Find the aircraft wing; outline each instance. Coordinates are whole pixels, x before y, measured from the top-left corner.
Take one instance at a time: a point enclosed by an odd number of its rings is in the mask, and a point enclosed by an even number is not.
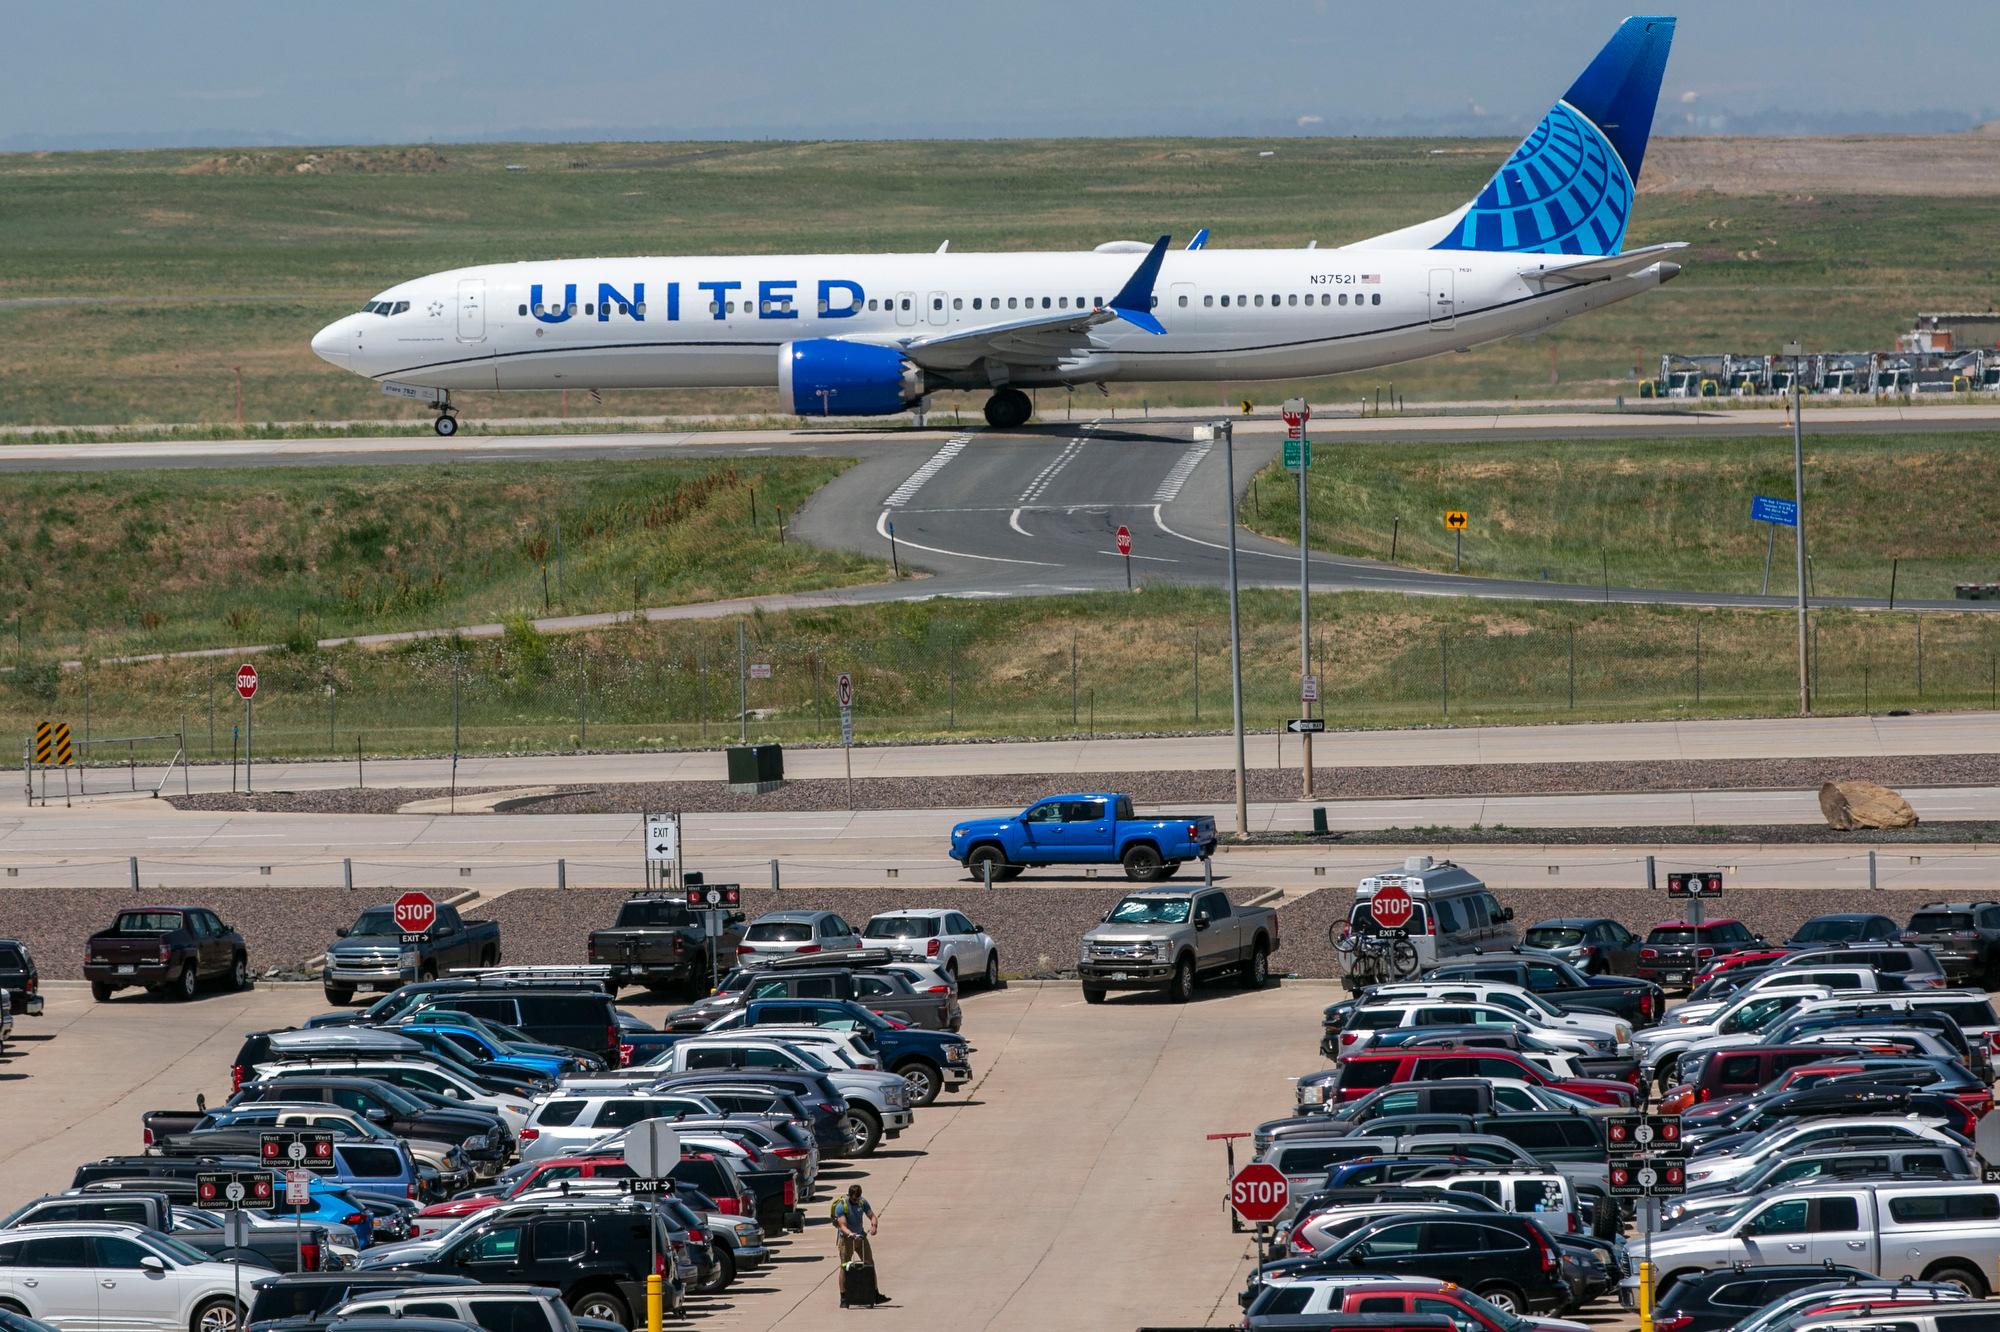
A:
[[[1530,279],[1576,283],[1599,281],[1639,272],[1663,260],[1667,254],[1688,247],[1686,242],[1670,242],[1640,248],[1615,255],[1589,259],[1578,263],[1556,266],[1542,264],[1520,270],[1521,276]]]
[[[899,345],[906,356],[924,369],[947,371],[968,369],[985,359],[1025,368],[1053,368],[1097,346],[1091,335],[1095,328],[1121,319],[1153,334],[1166,332],[1151,311],[1152,292],[1170,236],[1159,237],[1128,281],[1106,306],[984,325],[933,336],[913,338]]]

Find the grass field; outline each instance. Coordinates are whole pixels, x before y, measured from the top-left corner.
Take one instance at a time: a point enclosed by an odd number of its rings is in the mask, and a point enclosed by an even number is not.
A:
[[[771,679],[747,681],[750,739],[802,742],[836,737],[833,676],[854,673],[856,732],[864,741],[927,736],[1035,736],[1227,728],[1229,717],[1226,608],[1216,593],[1153,588],[1144,592],[1029,601],[895,603],[750,618],[747,661],[772,664]],[[1319,597],[1315,619],[1326,715],[1335,727],[1791,714],[1797,708],[1792,619],[1786,614],[1343,596]],[[501,640],[426,641],[391,650],[278,651],[261,658],[256,730],[260,755],[448,752],[455,680],[459,687],[463,750],[492,752],[680,746],[733,741],[739,733],[736,624],[621,625],[599,632],[548,639],[518,621]],[[1989,707],[2000,698],[2000,625],[1988,616],[1821,613],[1815,617],[1815,679],[1822,713]],[[44,662],[0,679],[0,734],[23,734],[38,718],[65,719],[98,737],[188,732],[195,756],[226,758],[241,710],[228,684],[236,662],[188,659],[57,673]],[[1266,745],[1295,707],[1297,601],[1278,591],[1244,597],[1246,716]]]
[[[1261,141],[1157,139],[963,142],[512,145],[352,151],[332,174],[294,172],[302,152],[0,154],[0,254],[0,383],[0,424],[233,420],[239,366],[247,421],[420,417],[310,356],[310,333],[393,281],[458,265],[561,255],[879,250],[1072,248],[1209,226],[1220,246],[1335,245],[1438,214],[1471,196],[1513,145],[1500,140],[1284,139],[1269,158]],[[1932,197],[1792,190],[1728,194],[1684,186],[1642,195],[1629,243],[1690,240],[1684,275],[1669,288],[1584,318],[1531,344],[1504,344],[1418,366],[1312,384],[1116,389],[1118,403],[1274,401],[1298,387],[1323,403],[1357,399],[1391,377],[1406,397],[1527,397],[1616,391],[1666,350],[1771,350],[1795,335],[1816,351],[1885,346],[1916,309],[1988,304],[2000,275],[2000,191]],[[466,395],[469,416],[769,411],[765,390],[606,394],[602,407],[553,395]],[[1920,176],[1925,140],[1911,140],[1906,159]],[[1840,144],[1828,141],[1822,160],[1837,177]]]
[[[1451,571],[1455,564],[1453,535],[1441,525],[1447,509],[1469,512],[1462,553],[1465,572],[1527,579],[1651,587],[1753,593],[1761,589],[1768,527],[1748,521],[1751,495],[1792,496],[1791,433],[1775,415],[1769,437],[1751,438],[1437,444],[1427,442],[1318,446],[1308,478],[1309,521],[1314,548],[1387,560],[1422,568]],[[1983,503],[1948,503],[1948,497],[1979,497],[1992,486],[2000,432],[1958,435],[1809,435],[1805,457],[1811,589],[1815,595],[1887,597],[1894,559],[1900,597],[1950,599],[1956,582],[2000,582],[1993,513]],[[1286,541],[1297,541],[1296,481],[1276,465],[1259,474],[1243,515],[1248,525]],[[1790,531],[1778,533],[1769,590],[1787,596],[1797,586]]]
[[[608,611],[715,599],[743,592],[802,590],[887,578],[887,564],[780,539],[778,522],[846,466],[845,461],[747,459],[420,466],[25,474],[0,485],[0,659],[104,656],[497,621],[511,615]]]

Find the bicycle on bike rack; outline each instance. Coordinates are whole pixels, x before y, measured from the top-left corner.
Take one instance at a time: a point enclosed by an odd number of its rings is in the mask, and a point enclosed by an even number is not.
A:
[[[1356,987],[1407,978],[1417,971],[1419,959],[1416,947],[1406,936],[1353,932],[1341,922],[1329,928],[1330,941],[1337,955],[1341,971]]]

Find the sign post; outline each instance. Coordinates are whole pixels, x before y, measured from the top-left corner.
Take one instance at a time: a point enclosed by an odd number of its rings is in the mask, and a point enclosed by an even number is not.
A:
[[[1622,1113],[1605,1117],[1609,1194],[1614,1198],[1639,1198],[1644,1251],[1639,1270],[1639,1315],[1642,1332],[1652,1332],[1654,1280],[1651,1241],[1657,1226],[1659,1198],[1685,1193],[1687,1152],[1680,1115]]]
[[[1794,490],[1793,511],[1796,554],[1797,639],[1800,709],[1801,716],[1811,713],[1811,697],[1808,650],[1807,549],[1803,520],[1802,395],[1803,346],[1795,339],[1784,347],[1784,353],[1793,360],[1791,414],[1794,451]]]
[[[244,789],[246,794],[252,790],[251,773],[253,701],[259,686],[259,675],[253,664],[246,663],[239,667],[235,677],[235,687],[245,705],[244,740],[244,772],[245,778]]]
[[[657,868],[662,877],[670,881],[679,874],[681,856],[680,839],[680,824],[678,814],[649,814],[644,815],[644,851],[649,871]]]
[[[854,807],[852,787],[851,751],[853,736],[852,714],[853,684],[851,673],[841,672],[836,677],[836,695],[839,709],[841,738],[843,749],[847,792],[850,809]]]
[[[1752,496],[1751,521],[1768,524],[1767,544],[1760,595],[1768,595],[1772,560],[1777,529],[1781,526],[1797,528],[1798,524],[1798,505],[1792,500],[1762,496]]]
[[[1124,558],[1127,591],[1133,590],[1131,560],[1132,538],[1128,526],[1120,525],[1116,532],[1116,547]]]
[[[717,947],[728,913],[741,906],[741,884],[710,884],[694,881],[700,878],[692,875],[684,890],[686,904],[702,911],[711,973],[711,992],[716,987],[718,970]]]
[[[1236,1215],[1256,1229],[1261,1263],[1265,1228],[1286,1210],[1290,1201],[1289,1181],[1275,1166],[1264,1162],[1250,1162],[1237,1171],[1230,1180],[1229,1203]]]
[[[224,1171],[199,1173],[196,1177],[196,1202],[205,1209],[224,1213],[226,1238],[234,1252],[231,1259],[233,1271],[233,1300],[240,1316],[242,1311],[241,1288],[241,1251],[248,1239],[242,1232],[247,1225],[242,1215],[244,1209],[269,1207],[273,1199],[272,1176],[262,1172]]]
[[[423,944],[436,922],[437,908],[435,901],[427,894],[418,890],[410,890],[398,896],[392,906],[392,916],[401,931],[401,943],[406,947]],[[421,978],[423,969],[421,959],[415,954],[405,953],[407,977],[411,982]]]
[[[623,1151],[625,1163],[633,1170],[632,1191],[636,1194],[659,1194],[665,1179],[680,1162],[679,1134],[668,1121],[655,1118],[639,1122],[628,1131]],[[646,1306],[647,1332],[661,1332],[663,1317],[663,1282],[658,1245],[659,1222],[657,1208],[649,1208],[649,1233],[652,1238],[652,1262],[646,1278]]]
[[[1310,466],[1310,442],[1304,431],[1311,414],[1310,407],[1304,397],[1287,399],[1280,410],[1287,428],[1287,461],[1295,444],[1297,449],[1297,482],[1300,561],[1299,583],[1300,595],[1300,674],[1305,717],[1311,718],[1317,691],[1310,648],[1310,567],[1308,521],[1307,476]],[[1310,799],[1315,795],[1311,732],[1302,732],[1302,798]]]
[[[1723,893],[1723,875],[1719,869],[1689,872],[1670,872],[1668,876],[1668,895],[1670,899],[1686,899],[1690,901],[1690,922],[1699,930],[1704,918],[1704,900],[1719,899]]]
[[[1444,525],[1453,532],[1455,545],[1454,568],[1455,574],[1462,573],[1462,535],[1469,522],[1469,515],[1464,510],[1450,510],[1444,514]]]

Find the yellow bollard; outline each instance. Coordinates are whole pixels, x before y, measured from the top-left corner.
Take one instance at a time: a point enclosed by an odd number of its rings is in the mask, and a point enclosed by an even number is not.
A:
[[[647,1275],[646,1282],[646,1304],[647,1332],[661,1332],[663,1324],[663,1277],[657,1273]],[[1650,1325],[1644,1331],[1650,1332]]]
[[[1638,1297],[1638,1308],[1640,1332],[1654,1332],[1653,1311],[1653,1275],[1652,1265],[1648,1262],[1642,1261],[1639,1266]]]

